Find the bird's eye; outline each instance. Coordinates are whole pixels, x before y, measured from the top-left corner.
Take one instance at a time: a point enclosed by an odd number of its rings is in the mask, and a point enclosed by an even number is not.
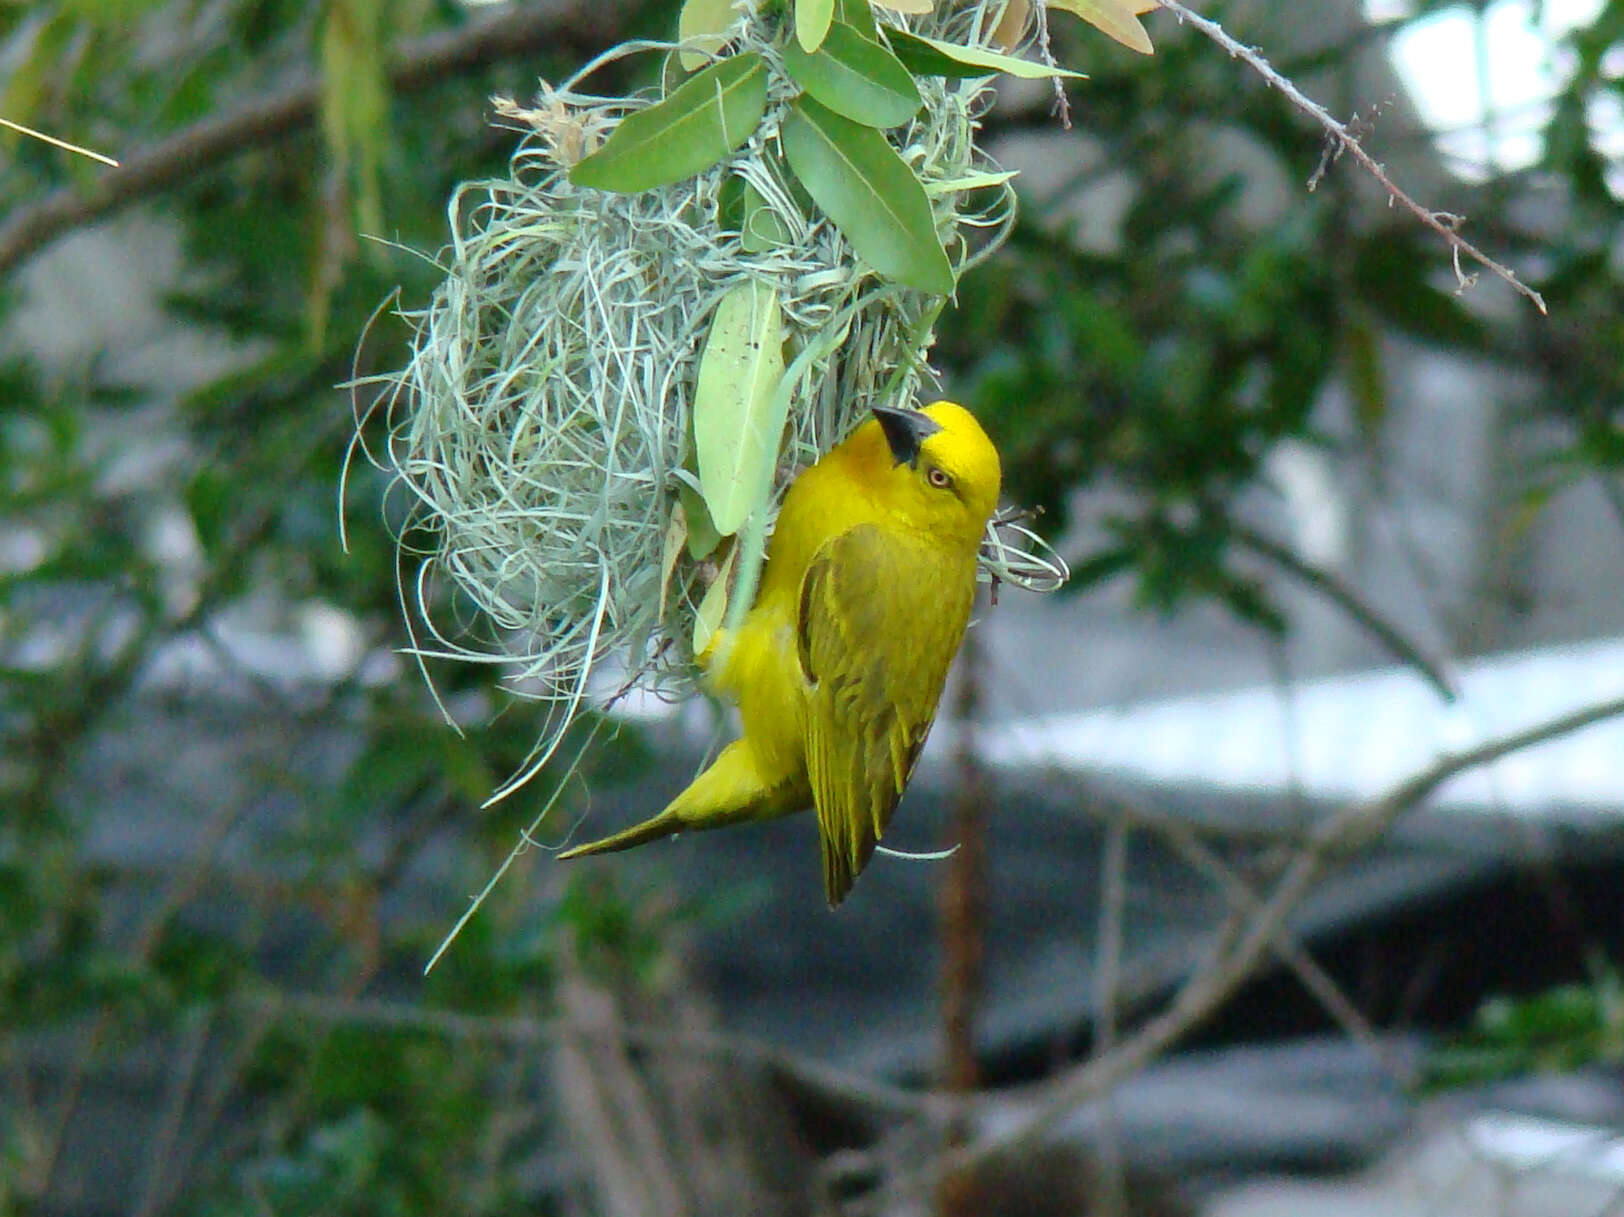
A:
[[[931,486],[942,489],[949,488],[952,484],[952,478],[941,468],[932,466],[928,468],[926,476],[928,481]]]

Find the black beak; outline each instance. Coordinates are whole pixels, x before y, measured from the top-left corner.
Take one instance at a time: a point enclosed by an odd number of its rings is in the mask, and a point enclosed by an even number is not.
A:
[[[870,410],[881,426],[896,463],[916,466],[922,442],[942,429],[941,425],[920,411],[875,405]]]

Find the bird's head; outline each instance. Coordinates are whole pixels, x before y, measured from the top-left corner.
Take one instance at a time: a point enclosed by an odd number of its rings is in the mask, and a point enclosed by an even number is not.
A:
[[[885,441],[885,457],[891,464],[884,483],[898,510],[917,521],[925,531],[978,544],[988,518],[994,511],[1000,491],[1001,471],[997,450],[973,415],[955,402],[939,401],[918,411],[876,406],[872,412]]]

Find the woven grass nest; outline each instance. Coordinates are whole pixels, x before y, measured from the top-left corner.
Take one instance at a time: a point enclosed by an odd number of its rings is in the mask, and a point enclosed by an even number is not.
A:
[[[785,170],[778,130],[794,87],[782,69],[784,22],[741,6],[729,35],[733,53],[758,52],[769,66],[768,105],[760,125],[738,149],[696,177],[624,194],[571,184],[567,171],[622,119],[652,99],[592,96],[582,83],[609,60],[648,52],[672,57],[679,44],[639,42],[616,47],[526,108],[498,101],[500,119],[525,131],[504,178],[463,183],[449,203],[451,240],[437,260],[445,275],[426,307],[405,315],[415,331],[409,362],[379,381],[390,441],[384,463],[410,501],[401,538],[401,589],[417,657],[500,664],[513,691],[547,706],[532,756],[492,799],[515,790],[549,760],[576,714],[637,686],[679,698],[694,688],[693,637],[701,603],[727,548],[688,544],[695,495],[693,409],[697,368],[717,302],[743,282],[774,289],[781,311],[788,407],[771,496],[879,405],[912,403],[928,371],[923,363],[944,298],[876,275]],[[992,81],[920,76],[918,115],[885,134],[922,183],[956,278],[1000,243],[1013,218],[1013,191],[973,142]],[[987,576],[1046,589],[1064,580],[1064,567],[1028,531],[991,527],[983,561]],[[984,46],[1003,4],[980,0],[912,19],[876,10],[880,22],[970,47]],[[755,242],[722,219],[740,182],[753,190],[773,239]]]

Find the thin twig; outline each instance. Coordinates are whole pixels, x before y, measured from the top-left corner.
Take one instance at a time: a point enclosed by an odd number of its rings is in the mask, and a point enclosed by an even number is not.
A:
[[[1286,546],[1242,524],[1232,521],[1230,535],[1245,548],[1324,595],[1370,634],[1399,661],[1413,668],[1428,681],[1445,701],[1455,702],[1460,691],[1442,663],[1428,656],[1346,582],[1334,573],[1308,562]]]
[[[320,102],[322,84],[313,72],[285,89],[258,97],[232,112],[204,119],[126,160],[85,187],[64,187],[32,206],[18,209],[0,228],[0,275],[52,240],[151,195],[191,179],[216,164],[287,137],[313,124]],[[604,39],[604,16],[586,5],[572,4],[561,12],[556,5],[517,5],[494,19],[472,21],[458,29],[429,35],[404,44],[390,54],[389,81],[395,91],[403,94],[441,83],[449,76],[501,59],[549,50],[561,52],[595,46]]]
[[[1339,1026],[1394,1078],[1407,1083],[1411,1072],[1386,1049],[1378,1032],[1294,934],[1283,928],[1272,944],[1272,951]],[[1106,796],[1117,814],[1158,833],[1184,862],[1221,890],[1232,911],[1254,914],[1263,903],[1252,886],[1243,880],[1198,834],[1186,820],[1136,803],[1130,803],[1117,794]]]
[[[260,1009],[256,1019],[213,1066],[209,1083],[190,1103],[187,1135],[170,1150],[166,1171],[167,1185],[159,1196],[153,1211],[161,1214],[174,1199],[176,1191],[190,1178],[190,1172],[206,1146],[217,1153],[217,1143],[212,1141],[222,1126],[222,1114],[232,1099],[240,1094],[239,1088],[255,1061],[265,1038],[274,1027],[274,1020]],[[233,1160],[222,1152],[220,1160]]]
[[[987,900],[986,821],[990,800],[985,772],[978,755],[977,716],[981,707],[985,644],[979,631],[971,630],[959,657],[960,678],[955,715],[958,729],[953,749],[959,778],[952,809],[955,838],[961,845],[947,865],[940,891],[939,927],[942,957],[941,986],[943,1044],[942,1076],[945,1089],[960,1093],[974,1093],[980,1078],[975,1048],[977,1020],[984,995],[985,943],[983,933]]]
[[[134,1217],[149,1217],[158,1212],[169,1191],[164,1185],[174,1164],[174,1151],[209,1037],[214,1010],[212,1004],[205,1003],[193,1007],[186,1012],[174,1060],[170,1066],[162,1119],[157,1132],[147,1146],[147,1159],[141,1187],[141,1199],[132,1212]]]
[[[1467,274],[1460,265],[1463,255],[1500,277],[1515,290],[1531,300],[1542,314],[1549,312],[1539,292],[1520,281],[1514,271],[1486,255],[1458,233],[1464,217],[1424,207],[1391,180],[1382,165],[1365,151],[1357,135],[1270,65],[1260,53],[1234,39],[1219,24],[1195,12],[1176,0],[1155,0],[1158,5],[1194,27],[1234,57],[1244,61],[1297,108],[1311,117],[1381,185],[1390,197],[1445,240],[1450,247],[1459,291],[1474,285],[1477,276]]]
[[[1051,67],[1057,66],[1052,49],[1050,32],[1047,20],[1047,4],[1041,2],[1035,5],[1034,21],[1040,60]],[[1068,131],[1072,128],[1070,105],[1061,77],[1057,75],[1050,78],[1054,100],[1050,113],[1060,124],[1062,129]]]
[[[1118,1012],[1127,889],[1127,860],[1130,826],[1123,816],[1110,819],[1103,854],[1094,986],[1096,1014],[1095,1052],[1099,1054],[1111,1052],[1118,1040]],[[1098,1146],[1100,1172],[1098,1194],[1093,1198],[1100,1217],[1123,1217],[1127,1210],[1122,1130],[1113,1092],[1103,1094]]]
[[[130,961],[138,966],[150,963],[173,916],[206,886],[210,875],[209,863],[248,808],[246,803],[224,804],[200,826],[192,851],[180,870],[172,875],[155,906],[146,914],[129,951]],[[79,1110],[90,1071],[114,1022],[115,1006],[101,1006],[89,1030],[78,1043],[64,1083],[51,1128],[42,1167],[43,1191],[49,1194],[68,1141],[69,1130]]]

